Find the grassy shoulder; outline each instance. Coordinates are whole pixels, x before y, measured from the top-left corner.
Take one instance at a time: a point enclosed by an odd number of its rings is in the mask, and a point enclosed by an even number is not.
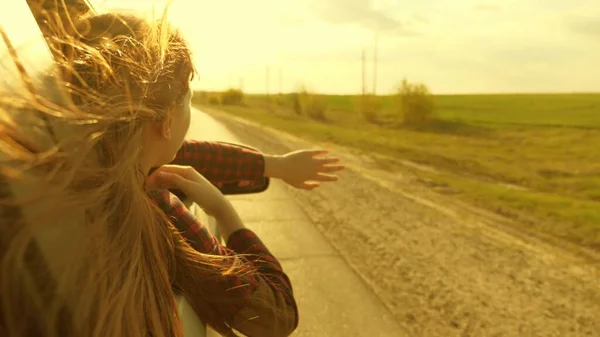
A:
[[[352,108],[353,96],[327,96],[328,109],[326,121],[317,121],[295,114],[283,104],[264,106],[264,97],[250,97],[248,106],[220,106],[222,111],[312,140],[331,142],[385,155],[394,159],[406,160],[435,168],[417,174],[443,188],[439,190],[470,203],[518,220],[532,230],[555,236],[589,247],[600,248],[600,142],[600,95],[498,95],[494,96],[446,96],[436,97],[440,120],[425,127],[389,127],[367,123]],[[391,170],[398,169],[399,161],[391,161],[382,165]]]

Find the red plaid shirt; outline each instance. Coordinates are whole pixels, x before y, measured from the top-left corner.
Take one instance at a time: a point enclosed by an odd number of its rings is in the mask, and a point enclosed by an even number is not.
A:
[[[240,331],[247,330],[249,335],[270,336],[273,329],[269,330],[269,326],[288,326],[291,333],[298,325],[298,312],[294,297],[291,283],[278,261],[269,251],[255,233],[248,229],[239,230],[230,235],[226,246],[222,246],[204,225],[185,206],[178,197],[168,191],[156,191],[151,193],[152,198],[171,220],[173,224],[192,247],[202,253],[229,256],[235,254],[246,254],[243,259],[257,270],[257,273],[227,278],[226,282],[215,281],[215,287],[223,287],[229,291],[235,291],[240,301],[235,305],[230,304],[217,309],[220,316],[225,318],[232,327]],[[263,176],[265,164],[263,154],[231,145],[210,142],[186,141],[171,164],[192,166],[214,184],[238,180],[252,180]],[[255,317],[248,317],[257,321],[250,324],[239,316],[248,316],[247,311],[253,311],[253,303],[258,303],[265,291],[264,286],[268,284],[269,297],[282,299],[278,305],[283,308],[272,308],[279,312],[287,312],[292,314],[267,317],[259,320]],[[266,316],[266,311],[257,308],[255,315],[261,312]]]

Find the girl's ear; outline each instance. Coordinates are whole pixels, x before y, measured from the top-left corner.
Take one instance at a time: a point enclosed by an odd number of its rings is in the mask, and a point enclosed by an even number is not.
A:
[[[172,118],[169,114],[165,120],[161,123],[161,136],[166,139],[170,140],[172,136]]]

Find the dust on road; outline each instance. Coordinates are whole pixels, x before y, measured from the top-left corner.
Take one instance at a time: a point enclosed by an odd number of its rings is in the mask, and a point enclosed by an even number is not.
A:
[[[473,336],[562,336],[600,336],[600,295],[599,264],[559,248],[512,234],[475,217],[456,212],[437,209],[444,201],[427,199],[423,203],[393,187],[391,180],[368,169],[368,158],[336,150],[351,167],[341,174],[341,181],[311,192],[289,189],[290,193],[309,215],[316,225],[379,296],[400,323],[414,336],[438,337]],[[215,115],[242,141],[270,154],[314,146],[290,136],[222,115]]]

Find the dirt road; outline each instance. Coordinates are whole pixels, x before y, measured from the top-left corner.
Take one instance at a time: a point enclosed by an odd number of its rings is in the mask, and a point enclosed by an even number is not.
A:
[[[340,155],[349,167],[341,176],[341,182],[310,192],[289,190],[332,244],[373,288],[393,314],[396,320],[414,336],[436,337],[475,336],[562,336],[600,336],[600,270],[598,262],[569,251],[504,229],[480,217],[414,185],[399,172],[388,173],[376,171],[369,158],[334,146],[334,154]],[[212,114],[244,142],[257,147],[266,152],[281,153],[288,150],[316,146],[284,134],[217,114]]]

